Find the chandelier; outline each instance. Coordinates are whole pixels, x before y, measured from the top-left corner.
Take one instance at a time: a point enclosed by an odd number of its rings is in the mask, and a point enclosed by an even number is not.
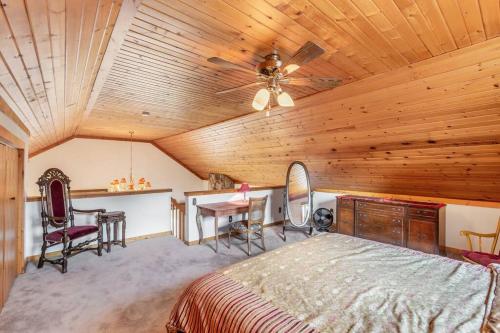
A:
[[[134,131],[129,131],[130,137],[130,167],[128,184],[125,177],[122,177],[120,180],[117,178],[110,182],[108,189],[109,192],[114,192],[135,191],[147,190],[151,189],[151,183],[143,177],[138,180],[137,184],[135,184],[133,174],[133,139]]]

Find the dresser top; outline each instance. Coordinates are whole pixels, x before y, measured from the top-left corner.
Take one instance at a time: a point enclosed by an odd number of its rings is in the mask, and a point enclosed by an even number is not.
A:
[[[416,201],[402,200],[387,198],[368,197],[360,196],[348,195],[347,195],[337,197],[343,199],[358,200],[368,202],[383,203],[397,205],[416,207],[421,208],[438,209],[447,205],[443,203],[422,202]]]

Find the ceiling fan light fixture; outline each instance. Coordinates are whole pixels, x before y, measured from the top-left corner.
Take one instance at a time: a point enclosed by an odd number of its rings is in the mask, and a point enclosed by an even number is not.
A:
[[[265,109],[265,108],[268,104],[270,99],[270,93],[268,89],[264,88],[261,88],[256,94],[252,103],[252,107],[257,110],[261,111]]]
[[[292,107],[295,105],[293,101],[293,100],[289,94],[285,92],[282,92],[278,95],[277,100],[279,105],[283,107]]]
[[[288,74],[289,74],[299,69],[300,67],[299,65],[295,64],[291,64],[287,65],[284,69],[285,73]]]

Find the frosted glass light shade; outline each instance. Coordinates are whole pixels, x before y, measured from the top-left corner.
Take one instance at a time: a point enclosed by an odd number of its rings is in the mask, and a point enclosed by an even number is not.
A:
[[[264,109],[267,105],[269,102],[270,97],[270,93],[267,89],[263,88],[257,92],[255,96],[252,104],[253,108],[260,111]]]
[[[282,93],[278,95],[277,100],[279,105],[285,107],[290,107],[294,106],[294,103],[291,97],[288,93],[284,92],[282,92]]]
[[[284,72],[287,74],[289,74],[299,69],[301,67],[298,65],[294,64],[290,64],[288,65],[284,68]]]

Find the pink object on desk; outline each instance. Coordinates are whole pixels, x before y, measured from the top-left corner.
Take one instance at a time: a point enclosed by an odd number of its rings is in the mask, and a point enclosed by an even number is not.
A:
[[[248,183],[242,183],[239,189],[238,188],[238,192],[243,192],[244,194],[244,200],[246,200],[246,192],[249,192],[250,191],[250,187]]]

